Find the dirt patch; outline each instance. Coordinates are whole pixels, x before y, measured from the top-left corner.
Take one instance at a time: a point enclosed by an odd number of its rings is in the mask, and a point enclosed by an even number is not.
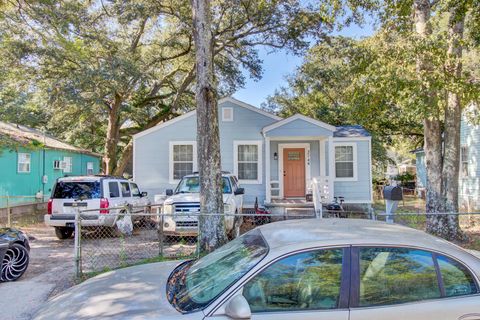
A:
[[[20,229],[29,235],[31,248],[29,266],[25,274],[17,282],[0,283],[0,295],[3,297],[0,300],[0,310],[2,310],[2,319],[29,319],[43,303],[51,297],[61,292],[74,285],[73,250],[74,246],[73,239],[64,240],[62,241],[57,239],[53,228],[40,224],[34,224]]]

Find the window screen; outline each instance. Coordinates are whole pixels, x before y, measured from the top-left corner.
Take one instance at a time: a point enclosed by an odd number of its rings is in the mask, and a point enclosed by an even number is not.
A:
[[[258,180],[258,176],[259,172],[258,167],[259,167],[258,162],[259,154],[258,145],[237,145],[238,151],[238,176],[239,180]]]
[[[21,173],[29,173],[31,169],[30,170],[31,164],[31,154],[29,153],[18,153],[18,172]]]
[[[354,150],[353,146],[335,146],[335,170],[337,178],[354,178],[354,153],[353,155]]]
[[[178,180],[189,174],[193,173],[194,167],[194,148],[192,144],[188,145],[173,145],[173,179]]]

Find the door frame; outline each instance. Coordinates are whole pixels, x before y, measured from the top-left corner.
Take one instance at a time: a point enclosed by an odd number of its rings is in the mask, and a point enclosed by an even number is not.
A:
[[[305,151],[305,191],[307,194],[309,184],[311,180],[311,178],[310,143],[283,143],[278,145],[278,152],[279,158],[278,156],[279,161],[278,170],[279,184],[280,190],[279,195],[282,199],[285,198],[284,194],[283,163],[283,153],[284,149],[295,148],[303,148]]]

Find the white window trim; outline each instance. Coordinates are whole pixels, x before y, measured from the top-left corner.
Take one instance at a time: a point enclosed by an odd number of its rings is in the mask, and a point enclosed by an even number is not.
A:
[[[73,171],[73,157],[64,157],[63,160],[65,163],[65,169],[63,169],[63,172],[66,173],[72,173]],[[66,160],[69,159],[69,161]]]
[[[178,184],[180,180],[181,179],[174,179],[174,169],[173,150],[175,145],[192,145],[193,147],[193,170],[194,172],[198,170],[197,167],[197,142],[195,141],[170,141],[169,144],[169,183],[172,184]]]
[[[233,122],[234,120],[234,111],[233,107],[222,107],[222,121],[225,122]],[[228,110],[229,110],[231,115],[231,118],[226,118],[225,115],[225,111]]]
[[[346,143],[333,143],[333,158],[334,164],[333,173],[335,181],[358,181],[358,171],[357,150],[357,143],[350,143],[344,142]],[[351,146],[353,151],[353,177],[342,177],[340,178],[336,177],[336,169],[335,148],[337,147],[341,147],[344,146]]]
[[[18,153],[17,162],[17,172],[20,173],[30,173],[31,171],[31,153]],[[28,162],[20,162],[20,155],[28,155]],[[25,164],[28,163],[28,171],[26,171],[20,170],[20,164]]]
[[[283,164],[284,166],[283,159],[283,155],[284,149],[295,148],[303,148],[305,151],[305,184],[306,182],[305,190],[306,194],[311,181],[310,148],[310,143],[285,143],[278,145],[278,160],[279,158],[278,172],[280,192],[279,194],[281,198],[285,198],[284,191],[284,184],[283,171],[284,171]]]
[[[257,180],[239,180],[239,184],[262,184],[263,168],[262,164],[263,157],[262,140],[235,140],[233,145],[234,153],[233,155],[234,159],[234,173],[238,178],[238,145],[257,145],[258,149],[258,154],[257,171],[258,173]]]

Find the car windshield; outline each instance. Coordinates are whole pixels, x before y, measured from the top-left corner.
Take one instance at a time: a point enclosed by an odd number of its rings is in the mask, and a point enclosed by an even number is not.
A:
[[[200,177],[196,176],[194,177],[185,177],[181,180],[176,189],[175,193],[200,193],[199,178]],[[223,193],[231,193],[231,186],[228,178],[223,176],[222,180],[223,184]]]
[[[56,183],[56,185],[53,194],[53,198],[58,199],[96,199],[101,198],[100,182],[96,181],[88,182],[70,182],[60,181]]]
[[[205,256],[194,263],[186,264],[180,266],[170,275],[167,287],[167,294],[170,302],[179,312],[186,313],[196,311],[206,306],[231,285],[242,277],[262,259],[265,257],[268,251],[268,247],[259,230],[252,230]]]

